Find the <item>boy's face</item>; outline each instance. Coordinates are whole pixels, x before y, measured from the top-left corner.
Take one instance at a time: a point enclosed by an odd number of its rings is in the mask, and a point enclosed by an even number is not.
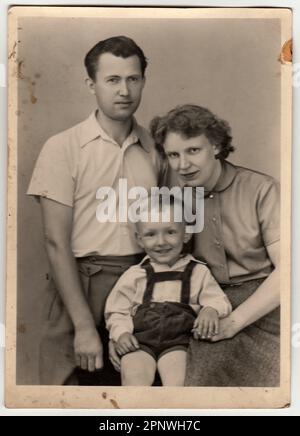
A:
[[[110,53],[103,53],[98,60],[98,67],[95,82],[88,78],[88,85],[92,93],[95,94],[99,108],[106,117],[112,120],[119,121],[124,121],[130,118],[135,113],[140,103],[145,80],[142,75],[140,60],[136,54],[127,58],[118,57]]]
[[[170,222],[139,222],[137,225],[137,240],[140,245],[150,257],[151,259],[160,264],[165,264],[172,266],[179,258],[182,250],[183,244],[189,241],[191,235],[185,233],[185,223],[181,222],[174,222],[171,217]]]

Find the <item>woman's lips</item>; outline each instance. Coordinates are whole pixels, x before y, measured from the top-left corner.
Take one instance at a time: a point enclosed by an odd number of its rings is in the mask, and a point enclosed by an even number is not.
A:
[[[195,178],[198,175],[199,171],[195,171],[195,172],[184,174],[180,174],[181,177],[185,179],[189,179],[188,180]]]

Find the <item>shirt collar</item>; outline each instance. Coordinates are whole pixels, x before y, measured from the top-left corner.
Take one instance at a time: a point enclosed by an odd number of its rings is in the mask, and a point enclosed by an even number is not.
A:
[[[116,143],[102,128],[98,122],[96,116],[97,110],[94,110],[86,120],[82,123],[80,135],[80,144],[81,148],[82,148],[95,139],[100,137],[104,140],[112,143]],[[139,143],[143,147],[145,151],[150,152],[150,148],[146,137],[143,129],[138,124],[133,117],[133,126],[131,131],[129,135],[126,139],[123,144],[124,147]]]
[[[222,160],[221,163],[222,167],[221,174],[215,186],[210,192],[220,192],[226,190],[232,183],[237,173],[237,168],[231,163],[225,160]]]
[[[151,264],[155,267],[155,271],[160,272],[160,270],[163,271],[169,270],[170,271],[177,270],[183,268],[191,261],[193,261],[197,263],[205,265],[205,263],[201,261],[194,258],[191,254],[187,254],[180,257],[175,263],[175,264],[170,267],[168,265],[164,264],[159,264],[151,260],[149,256],[147,254],[139,264],[140,265],[142,265],[146,260],[150,260]]]

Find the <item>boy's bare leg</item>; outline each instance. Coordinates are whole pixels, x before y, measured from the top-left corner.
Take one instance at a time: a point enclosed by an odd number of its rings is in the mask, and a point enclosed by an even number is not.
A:
[[[186,367],[186,362],[187,352],[183,350],[175,350],[167,353],[162,356],[158,361],[157,365],[158,369],[162,382],[163,386],[183,386],[185,377]]]
[[[129,353],[125,355],[121,358],[121,372],[122,386],[151,386],[154,380],[156,369],[156,362],[152,356],[144,351],[138,349],[137,351]]]

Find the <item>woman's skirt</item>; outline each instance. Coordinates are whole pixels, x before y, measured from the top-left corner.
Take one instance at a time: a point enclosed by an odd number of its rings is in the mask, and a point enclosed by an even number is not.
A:
[[[274,310],[256,322],[245,328],[232,338],[213,343],[205,341],[199,341],[192,339],[188,350],[185,386],[227,386],[232,387],[236,386],[243,387],[275,387],[280,385],[280,307]],[[223,290],[229,299],[234,309],[251,296],[265,279],[256,279],[237,285],[224,285]]]

